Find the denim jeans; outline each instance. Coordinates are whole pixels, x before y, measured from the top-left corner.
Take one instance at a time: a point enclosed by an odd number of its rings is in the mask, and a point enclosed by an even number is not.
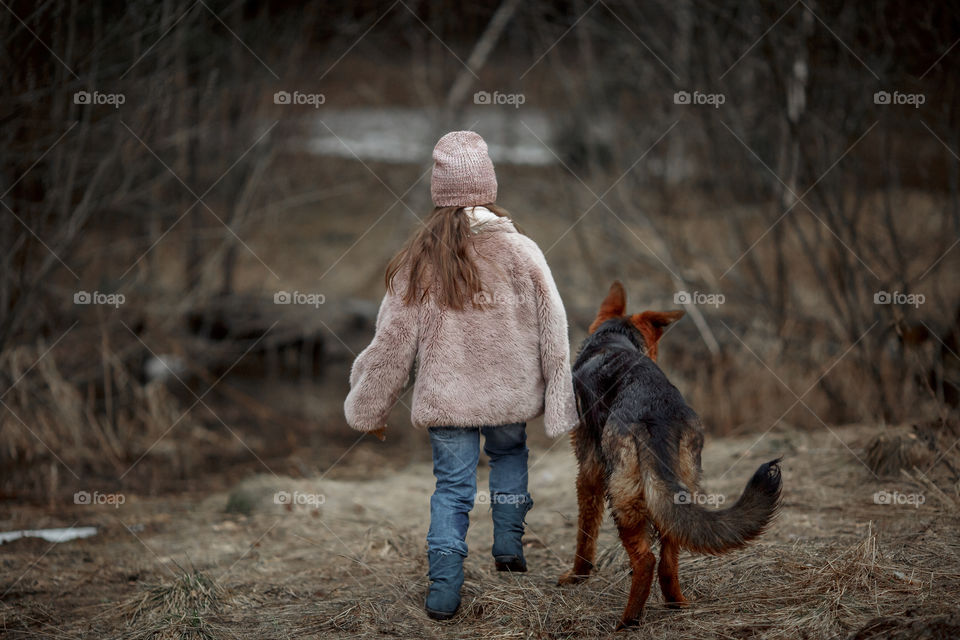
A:
[[[467,556],[466,536],[469,523],[469,513],[473,507],[477,491],[477,469],[480,435],[484,436],[484,450],[490,461],[489,496],[491,502],[496,500],[531,503],[527,487],[527,472],[528,452],[526,444],[525,422],[501,426],[469,427],[430,427],[429,432],[432,446],[434,474],[436,478],[436,487],[430,501],[430,525],[427,537],[428,550]]]

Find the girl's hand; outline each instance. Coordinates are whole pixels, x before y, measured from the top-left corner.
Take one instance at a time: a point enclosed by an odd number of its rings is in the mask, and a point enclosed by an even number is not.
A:
[[[375,436],[381,441],[385,441],[386,437],[386,428],[385,426],[370,432],[371,434]]]

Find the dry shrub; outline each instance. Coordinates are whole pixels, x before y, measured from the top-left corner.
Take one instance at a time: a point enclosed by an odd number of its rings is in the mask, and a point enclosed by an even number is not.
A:
[[[866,448],[866,462],[872,471],[879,476],[898,476],[902,470],[909,470],[916,467],[929,465],[933,460],[933,455],[926,445],[913,434],[897,435],[880,434],[872,439]]]
[[[14,495],[35,499],[45,496],[52,502],[64,494],[102,482],[117,484],[129,469],[128,483],[138,477],[152,477],[159,466],[167,478],[174,479],[197,468],[210,451],[233,451],[237,446],[229,434],[216,434],[204,429],[187,407],[161,383],[145,383],[136,377],[115,351],[104,354],[104,375],[85,384],[71,381],[64,372],[89,353],[82,337],[68,344],[66,354],[48,352],[44,344],[10,350],[3,361],[6,376],[17,381],[4,401],[6,409],[0,416],[3,447],[0,451],[0,462],[9,473],[4,474],[2,488]],[[165,437],[175,430],[175,445]]]
[[[910,430],[902,429],[873,436],[865,446],[865,462],[876,475],[882,477],[904,477],[926,488],[929,494],[937,497],[945,508],[952,509],[960,508],[960,452],[957,448],[958,430],[956,421],[946,419],[939,419],[915,424]]]

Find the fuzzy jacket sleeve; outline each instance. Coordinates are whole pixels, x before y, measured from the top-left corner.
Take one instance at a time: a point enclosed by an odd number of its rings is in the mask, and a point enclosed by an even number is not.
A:
[[[531,275],[536,303],[542,373],[545,381],[544,418],[545,430],[550,437],[557,437],[573,429],[578,421],[572,381],[567,319],[562,301],[545,258],[541,250],[531,240],[530,244],[533,267]]]
[[[354,429],[367,432],[386,426],[386,419],[397,398],[408,381],[417,352],[418,334],[418,309],[416,305],[405,305],[401,296],[388,291],[383,300],[376,321],[375,337],[369,346],[361,352],[354,362],[350,376],[350,391],[345,401],[344,410],[347,422]]]

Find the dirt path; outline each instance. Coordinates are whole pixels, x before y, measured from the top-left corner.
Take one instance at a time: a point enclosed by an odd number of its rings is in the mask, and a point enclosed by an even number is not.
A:
[[[32,527],[97,524],[102,532],[94,538],[56,545],[29,538],[0,547],[0,635],[13,638],[137,638],[158,637],[263,638],[387,636],[452,638],[599,637],[610,633],[625,602],[630,572],[610,521],[603,523],[597,574],[581,586],[557,588],[554,582],[571,561],[575,530],[574,461],[567,441],[532,451],[530,474],[535,507],[528,517],[527,554],[531,570],[526,576],[493,573],[489,550],[492,531],[487,505],[479,503],[472,513],[463,607],[453,623],[433,624],[422,612],[426,567],[424,542],[432,478],[428,464],[418,462],[392,473],[376,463],[376,443],[364,440],[343,460],[351,478],[292,479],[265,474],[249,478],[230,492],[161,499],[130,497],[119,508],[78,506],[59,516],[27,509],[6,522]],[[873,623],[860,637],[889,637],[898,628],[909,638],[940,630],[947,637],[960,635],[960,620],[949,617],[960,592],[960,546],[957,510],[905,479],[877,479],[857,461],[868,430],[854,427],[836,430],[845,445],[828,432],[771,434],[756,443],[756,437],[708,439],[704,452],[705,490],[735,498],[758,463],[784,454],[784,512],[770,532],[753,548],[718,558],[681,554],[681,583],[694,605],[685,611],[666,610],[655,586],[638,637],[844,637]],[[925,496],[920,506],[874,503],[877,490]],[[232,495],[232,508],[251,515],[224,512]],[[480,488],[486,485],[486,469],[481,469]]]

